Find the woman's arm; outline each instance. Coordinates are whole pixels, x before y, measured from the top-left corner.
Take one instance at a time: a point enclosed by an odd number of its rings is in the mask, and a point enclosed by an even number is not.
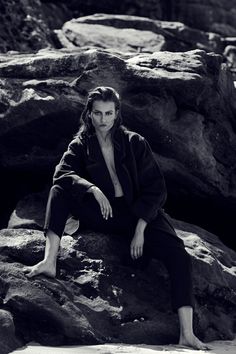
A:
[[[55,172],[53,178],[53,184],[58,184],[62,186],[66,191],[81,201],[85,193],[92,193],[97,201],[100,207],[101,213],[104,219],[108,220],[108,217],[112,217],[112,209],[109,201],[102,191],[92,183],[86,179],[86,172],[83,154],[84,154],[83,149],[82,143],[74,139],[69,145],[67,151],[63,155],[59,163],[56,167]]]
[[[86,174],[84,165],[83,148],[82,143],[77,139],[73,139],[69,144],[67,150],[63,155],[60,161],[56,167],[53,177],[53,184],[57,184],[64,188],[67,192],[78,198],[82,198],[84,194],[88,191],[88,189],[94,185],[94,184],[89,181],[85,178]]]
[[[140,218],[137,223],[136,228],[137,231],[143,233],[144,233],[145,227],[146,229],[147,222],[144,220]]]
[[[139,218],[143,219],[148,223],[154,219],[157,215],[160,208],[164,205],[167,196],[166,187],[163,175],[148,143],[142,136],[138,135],[133,143],[133,149],[136,161],[137,172],[139,188],[139,194],[133,204],[132,209],[133,213]]]

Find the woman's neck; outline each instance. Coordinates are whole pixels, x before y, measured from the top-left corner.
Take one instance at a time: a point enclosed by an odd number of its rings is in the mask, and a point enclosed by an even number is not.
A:
[[[96,134],[100,143],[101,144],[105,145],[111,143],[111,134],[108,130],[108,132],[103,132],[105,133],[98,131],[96,131]]]

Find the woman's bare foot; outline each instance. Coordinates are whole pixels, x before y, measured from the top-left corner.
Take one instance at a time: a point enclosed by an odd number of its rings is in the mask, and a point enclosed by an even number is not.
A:
[[[27,266],[23,268],[23,272],[27,275],[26,276],[30,278],[40,274],[43,274],[49,277],[54,278],[55,278],[56,274],[56,264],[54,263],[50,263],[44,260],[42,260],[42,261],[33,266]]]
[[[204,350],[208,350],[212,349],[211,347],[202,342],[192,333],[190,333],[180,334],[179,345],[195,348],[193,349]]]

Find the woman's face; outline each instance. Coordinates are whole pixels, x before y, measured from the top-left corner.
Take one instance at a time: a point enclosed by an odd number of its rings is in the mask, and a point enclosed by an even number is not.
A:
[[[95,100],[93,103],[92,109],[90,115],[92,123],[96,131],[103,132],[108,132],[113,126],[118,113],[115,108],[115,104],[113,101],[109,101]]]

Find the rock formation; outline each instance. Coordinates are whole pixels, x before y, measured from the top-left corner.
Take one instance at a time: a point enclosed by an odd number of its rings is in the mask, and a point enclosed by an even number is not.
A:
[[[0,71],[2,95],[1,100],[1,120],[0,124],[1,140],[0,146],[2,154],[1,158],[3,170],[9,172],[7,176],[12,176],[20,171],[33,171],[39,177],[44,173],[52,173],[56,163],[61,156],[78,124],[78,118],[83,106],[85,97],[89,89],[98,85],[111,85],[119,91],[123,99],[122,111],[124,122],[128,127],[143,134],[149,141],[165,174],[170,197],[179,205],[178,200],[185,201],[188,211],[190,207],[188,200],[189,196],[195,201],[209,208],[210,203],[220,206],[219,213],[226,211],[230,214],[235,209],[235,151],[236,147],[235,130],[235,91],[231,76],[219,55],[201,50],[196,50],[182,53],[160,52],[138,54],[132,53],[126,56],[124,52],[83,48],[74,50],[41,51],[34,55],[27,54],[1,55]]]
[[[122,15],[112,15],[100,13],[71,20],[65,23],[61,30],[56,31],[59,41],[63,47],[71,48],[88,46],[92,45],[101,48],[113,48],[123,52],[129,50],[139,52],[151,52],[158,51],[154,47],[160,45],[158,50],[181,51],[189,50],[197,48],[218,53],[222,53],[224,46],[221,36],[213,33],[205,32],[191,28],[179,22],[173,22],[153,20],[149,18],[145,17]],[[130,37],[133,38],[134,44],[129,48]],[[118,39],[123,35],[123,40]]]
[[[109,342],[160,344],[179,342],[178,316],[171,311],[169,280],[168,274],[162,263],[154,259],[147,265],[146,262],[129,260],[129,245],[123,236],[106,235],[80,231],[72,236],[63,236],[58,261],[58,272],[56,280],[41,275],[29,280],[22,271],[23,265],[35,264],[43,257],[44,237],[41,231],[20,228],[16,230],[7,228],[0,231],[0,287],[1,309],[0,318],[4,328],[10,327],[10,336],[4,338],[5,346],[16,346],[33,340],[45,345],[91,344]],[[193,225],[173,221],[179,237],[183,238],[187,250],[192,256],[194,268],[194,282],[195,304],[194,327],[197,334],[204,342],[216,339],[232,339],[234,335],[236,300],[236,253],[222,244],[217,237]]]

